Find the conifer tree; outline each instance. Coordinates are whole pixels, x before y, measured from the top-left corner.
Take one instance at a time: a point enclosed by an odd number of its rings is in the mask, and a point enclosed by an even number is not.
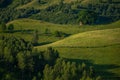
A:
[[[5,23],[3,22],[2,21],[0,28],[1,31],[4,32],[5,32],[7,28]]]
[[[39,37],[38,30],[35,30],[33,34],[32,43],[35,45],[39,44],[38,43]]]

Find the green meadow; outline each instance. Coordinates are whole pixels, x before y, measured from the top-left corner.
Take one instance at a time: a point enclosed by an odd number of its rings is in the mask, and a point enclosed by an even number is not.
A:
[[[120,76],[120,64],[119,60],[120,56],[119,54],[120,54],[119,48],[120,50],[120,28],[115,28],[117,29],[113,29],[99,30],[85,32],[73,35],[69,37],[59,41],[46,45],[35,47],[41,50],[45,48],[51,46],[58,50],[60,52],[60,56],[64,58],[66,58],[79,63],[81,61],[85,61],[87,64],[94,65],[97,70],[97,72],[103,76],[104,76],[105,79],[111,79],[115,80],[119,79],[116,77]]]
[[[120,50],[120,21],[115,22],[111,24],[101,25],[85,25],[81,26],[77,25],[63,25],[50,23],[42,21],[35,20],[29,19],[19,19],[10,22],[6,25],[13,24],[15,28],[14,32],[10,34],[11,36],[11,34],[15,36],[24,38],[26,40],[31,41],[32,39],[33,34],[34,30],[38,30],[39,36],[39,45],[34,47],[41,51],[46,50],[47,47],[52,47],[60,52],[60,57],[61,57],[65,58],[71,61],[77,62],[78,63],[85,62],[86,64],[94,66],[97,72],[97,74],[103,76],[104,79],[107,80],[118,80],[120,76],[120,60],[119,62],[120,53],[119,48]],[[54,34],[55,31],[61,31],[70,35],[60,38],[59,37],[55,37]],[[46,35],[45,32],[46,29],[48,29],[50,33],[50,35]],[[4,35],[9,35],[9,33],[4,33]]]
[[[90,25],[92,26],[86,25],[81,26],[77,25],[63,25],[50,23],[42,21],[30,19],[17,19],[19,20],[15,20],[8,23],[7,25],[12,24],[14,25],[16,32],[11,34],[13,34],[13,35],[22,37],[30,41],[33,35],[30,34],[32,34],[34,30],[38,30],[39,34],[39,43],[43,43],[52,42],[58,41],[59,40],[64,38],[59,38],[54,36],[55,31],[60,31],[64,33],[68,34],[68,36],[75,34],[84,32],[97,30],[110,29],[119,28],[120,21],[110,24],[106,25]],[[46,29],[48,29],[50,33],[50,35],[46,35],[44,34]],[[25,34],[23,35],[21,36],[21,34]],[[22,33],[21,31],[22,29]]]
[[[60,56],[64,58],[71,60],[69,61],[74,61],[80,63],[80,61],[82,61],[86,63],[86,64],[93,65],[98,73],[102,76],[103,76],[105,80],[108,79],[118,80],[118,78],[120,75],[120,60],[119,62],[120,54],[119,48],[120,50],[120,28],[115,28],[117,29],[98,30],[94,31],[90,31],[73,35],[67,38],[50,44],[42,46],[36,47],[36,48],[40,49],[38,50],[45,49],[47,47],[51,46],[58,50],[60,52]]]

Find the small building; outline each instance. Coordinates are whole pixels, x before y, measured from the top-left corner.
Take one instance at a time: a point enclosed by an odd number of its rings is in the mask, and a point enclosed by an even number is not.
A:
[[[82,26],[83,24],[81,20],[79,25]]]

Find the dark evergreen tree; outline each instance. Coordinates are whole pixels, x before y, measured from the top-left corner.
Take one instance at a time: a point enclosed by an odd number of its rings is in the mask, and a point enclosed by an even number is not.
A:
[[[13,24],[9,24],[8,27],[9,32],[12,32],[14,29],[14,25]]]
[[[45,34],[48,35],[51,33],[49,29],[47,27],[45,30]]]
[[[35,30],[33,34],[32,42],[35,46],[36,45],[38,44],[39,36],[39,35],[37,30]]]
[[[59,56],[58,52],[51,47],[48,47],[44,54],[43,53],[44,58],[47,62],[49,65],[53,65],[55,62],[55,61]]]
[[[94,24],[95,22],[97,17],[96,13],[90,11],[84,10],[80,11],[80,12],[78,16],[79,18],[78,17],[78,22],[82,22],[82,24]]]
[[[1,31],[4,32],[5,32],[7,28],[5,23],[3,22],[2,21],[0,28]]]
[[[89,77],[93,79],[95,78],[95,71],[93,67],[91,66],[90,65],[89,73]]]

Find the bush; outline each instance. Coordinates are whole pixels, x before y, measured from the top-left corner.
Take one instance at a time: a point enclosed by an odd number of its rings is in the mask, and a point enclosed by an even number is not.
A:
[[[3,21],[0,26],[0,31],[5,32],[6,30],[6,25]]]
[[[14,25],[12,24],[11,23],[8,27],[8,31],[11,32],[14,30]]]

